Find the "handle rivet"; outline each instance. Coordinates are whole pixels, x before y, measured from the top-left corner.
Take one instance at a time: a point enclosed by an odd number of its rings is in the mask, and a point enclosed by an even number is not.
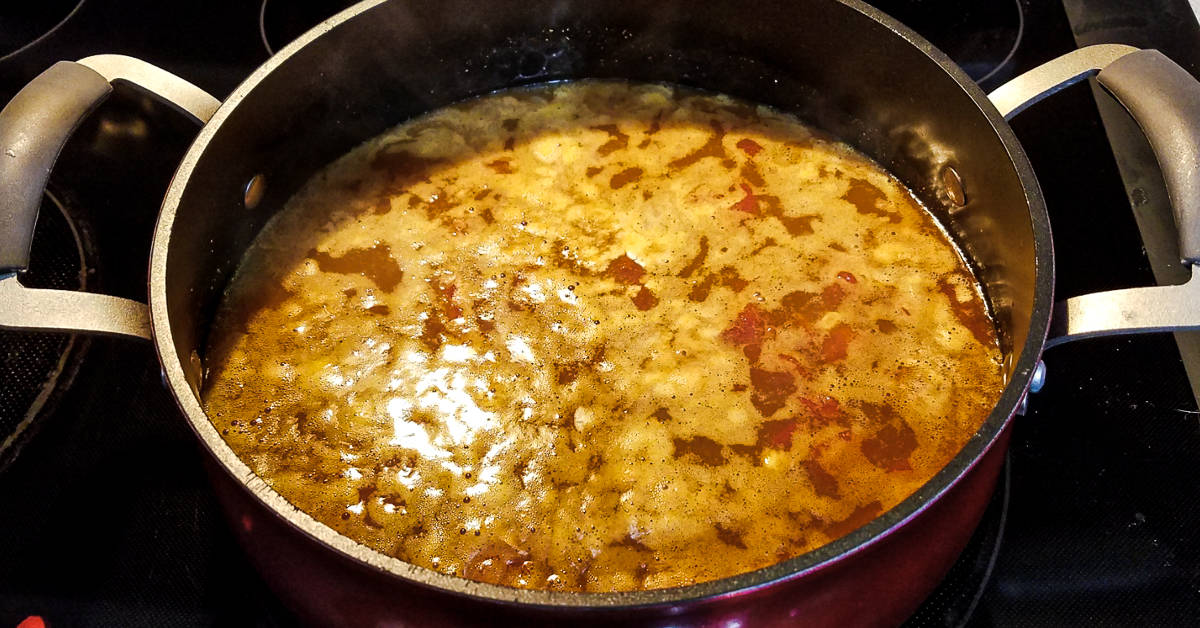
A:
[[[951,202],[957,207],[963,207],[967,203],[963,182],[961,177],[954,167],[950,165],[945,165],[941,171],[939,177],[942,188]]]
[[[265,177],[261,174],[257,174],[250,179],[246,185],[244,191],[244,206],[248,209],[254,209],[261,201],[264,195],[266,186]]]
[[[1043,361],[1038,361],[1035,367],[1030,381],[1029,390],[1032,393],[1036,393],[1040,391],[1045,384],[1046,376],[1046,367]]]

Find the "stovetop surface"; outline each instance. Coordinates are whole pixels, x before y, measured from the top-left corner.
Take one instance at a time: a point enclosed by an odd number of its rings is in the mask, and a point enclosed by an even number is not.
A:
[[[1200,625],[1200,491],[1194,464],[1200,459],[1200,416],[1170,335],[1082,342],[1047,352],[1048,384],[1015,425],[1006,475],[974,540],[945,583],[908,623],[912,626]],[[164,389],[150,345],[95,338],[79,346],[78,372],[38,419],[14,462],[0,473],[0,627],[39,615],[50,626],[205,626],[222,625],[289,626],[295,622],[249,565],[227,529],[208,485],[193,436]],[[0,99],[7,100],[24,82],[55,61],[104,52],[141,56],[222,97],[268,56],[259,25],[265,23],[267,44],[276,47],[346,2],[303,2],[160,3],[143,0],[54,0],[0,19]],[[175,117],[149,113],[132,94],[118,93],[83,125],[64,153],[50,183],[87,242],[88,289],[142,299],[150,230],[167,182],[196,129]],[[1092,95],[1081,86],[1070,88],[1021,115],[1013,124],[1034,165],[1050,207],[1058,264],[1058,296],[1154,282]],[[879,4],[948,51],[986,90],[1075,46],[1064,10],[1056,0],[1026,0],[973,4],[940,0],[879,0]],[[1144,22],[1126,25],[1200,75],[1200,50],[1187,47],[1199,33],[1184,0],[1145,2]],[[20,51],[22,45],[69,15],[57,30]],[[1100,20],[1108,3],[1095,2]]]

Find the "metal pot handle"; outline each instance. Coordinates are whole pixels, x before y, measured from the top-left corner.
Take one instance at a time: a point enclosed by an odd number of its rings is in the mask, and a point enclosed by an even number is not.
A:
[[[97,55],[75,62],[61,61],[32,80],[0,112],[0,250],[0,328],[71,331],[151,339],[148,306],[137,301],[93,293],[25,288],[17,275],[28,267],[34,228],[49,174],[63,146],[82,120],[111,93],[113,82],[128,83],[159,99],[202,124],[212,117],[220,101],[185,80],[138,59],[119,55]]]
[[[1200,281],[1194,268],[1200,261],[1200,82],[1160,52],[1115,44],[1105,44],[1081,48],[1024,73],[992,92],[989,97],[1007,120],[1029,106],[1067,86],[1092,76],[1128,110],[1147,138],[1161,169],[1177,227],[1182,263],[1192,267],[1192,276],[1186,284],[1117,290],[1073,297],[1056,304],[1046,347],[1086,338],[1161,331],[1200,330]]]

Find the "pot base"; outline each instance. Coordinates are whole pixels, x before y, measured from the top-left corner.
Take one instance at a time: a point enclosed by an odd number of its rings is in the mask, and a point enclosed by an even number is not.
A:
[[[1005,457],[1010,430],[1006,429],[995,444],[955,486],[907,523],[875,544],[773,585],[713,599],[691,600],[653,607],[542,607],[465,597],[448,604],[445,593],[358,564],[320,545],[264,507],[245,487],[234,482],[210,457],[205,460],[219,499],[241,545],[273,591],[306,623],[317,625],[454,625],[458,626],[537,625],[658,625],[668,618],[674,626],[765,626],[802,624],[808,626],[895,626],[906,620],[941,583],[966,546],[992,498]]]

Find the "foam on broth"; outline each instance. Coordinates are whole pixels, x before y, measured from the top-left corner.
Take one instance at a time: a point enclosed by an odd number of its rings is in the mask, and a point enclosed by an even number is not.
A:
[[[263,230],[232,282],[211,335],[203,400],[211,420],[246,464],[289,501],[339,532],[384,553],[445,573],[522,588],[618,591],[678,586],[738,574],[804,553],[852,531],[900,502],[948,462],[985,420],[1002,388],[1000,351],[977,284],[950,240],[901,183],[859,153],[770,108],[660,85],[583,81],[496,93],[427,114],[366,143],[316,175]]]

